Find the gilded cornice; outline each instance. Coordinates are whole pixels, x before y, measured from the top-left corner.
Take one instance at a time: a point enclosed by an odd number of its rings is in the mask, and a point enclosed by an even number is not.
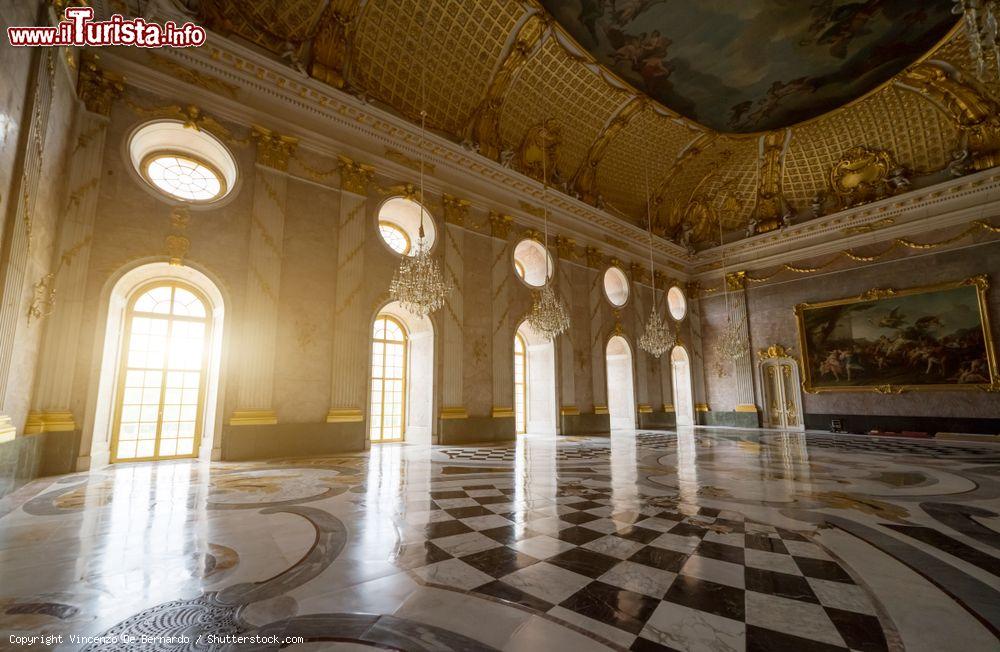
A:
[[[209,45],[196,51],[172,51],[164,54],[195,70],[240,87],[240,104],[213,99],[206,89],[193,89],[145,74],[136,53],[112,51],[102,53],[115,71],[127,73],[131,85],[176,97],[182,91],[230,123],[249,124],[266,120],[276,103],[284,108],[304,140],[299,149],[306,147],[315,155],[333,157],[341,151],[377,163],[385,161],[384,150],[388,146],[415,160],[427,148],[429,161],[438,166],[438,174],[484,210],[497,206],[525,204],[548,207],[551,222],[579,239],[584,247],[605,241],[624,255],[641,256],[646,243],[644,230],[556,191],[544,196],[539,184],[433,134],[421,140],[418,130],[392,114],[325,87],[314,80],[287,75],[280,63],[223,39],[212,39]],[[925,188],[838,213],[796,223],[783,230],[685,256],[677,246],[656,239],[657,264],[685,271],[692,265],[713,265],[724,249],[730,258],[759,260],[745,269],[764,269],[779,259],[792,260],[794,248],[852,236],[843,231],[860,228],[890,217],[897,222],[886,230],[896,234],[921,228],[911,221],[915,212],[947,200],[978,201],[996,184],[986,172],[942,183],[944,187]],[[943,122],[953,123],[931,101],[910,90],[900,90],[898,84],[874,94],[873,98],[891,92],[914,97],[910,102],[930,108]],[[797,134],[805,126],[793,128],[792,146],[800,157],[813,138]],[[707,132],[692,138],[707,152],[719,135]],[[661,207],[669,206],[676,189],[668,186],[662,194]],[[758,154],[755,140],[751,142],[751,166],[756,167]],[[879,117],[865,101],[859,103],[871,119]],[[820,134],[826,123],[821,120],[807,126]],[[785,161],[785,193],[793,175]],[[863,113],[857,107],[841,113],[846,116]],[[517,214],[519,222],[532,223],[530,216]],[[829,167],[825,166],[820,177],[825,185]],[[737,140],[725,136],[726,147]],[[683,167],[702,156],[694,154]],[[955,220],[972,218],[955,216]]]

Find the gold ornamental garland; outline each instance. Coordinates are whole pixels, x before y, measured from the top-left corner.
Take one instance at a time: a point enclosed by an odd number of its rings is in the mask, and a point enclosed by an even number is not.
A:
[[[984,220],[974,220],[969,227],[957,235],[934,242],[922,243],[904,238],[897,238],[892,240],[885,249],[878,253],[869,255],[856,254],[849,248],[836,253],[830,259],[813,267],[803,267],[788,263],[783,263],[772,273],[761,276],[747,273],[745,277],[748,282],[757,283],[764,283],[787,271],[798,274],[812,274],[823,270],[836,263],[842,256],[857,262],[871,263],[880,260],[893,251],[902,247],[917,250],[928,250],[951,244],[982,230],[992,233],[1000,233],[1000,226],[996,226]],[[703,294],[708,295],[721,290],[721,285],[717,287],[704,288]]]

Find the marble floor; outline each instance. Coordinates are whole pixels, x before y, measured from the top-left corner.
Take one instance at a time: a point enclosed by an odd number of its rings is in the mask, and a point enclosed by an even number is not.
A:
[[[245,463],[176,462],[126,465],[33,482],[0,501],[0,649],[24,649],[25,637],[53,635],[32,649],[263,649],[534,650],[853,650],[1000,651],[1000,446],[860,437],[699,428],[668,432],[621,432],[605,438],[529,436],[504,446],[437,447],[385,444],[363,454]]]

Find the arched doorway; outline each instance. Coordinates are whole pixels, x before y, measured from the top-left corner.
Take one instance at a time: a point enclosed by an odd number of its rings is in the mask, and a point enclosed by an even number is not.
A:
[[[527,345],[523,336],[518,331],[515,335],[514,348],[514,403],[516,434],[523,434],[527,431]]]
[[[217,285],[199,270],[158,262],[137,266],[123,274],[110,289],[108,312],[102,333],[103,349],[93,410],[86,417],[85,429],[91,432],[90,450],[93,463],[148,461],[210,455],[219,418],[220,375],[224,314],[223,299]]]
[[[553,435],[556,431],[555,355],[553,341],[538,336],[525,321],[520,324],[515,334],[515,373],[517,361],[516,354],[518,337],[524,346],[524,381],[523,385],[524,415],[524,432]],[[515,395],[515,409],[517,399]]]
[[[636,415],[635,410],[633,361],[631,348],[625,338],[617,335],[610,338],[606,347],[607,389],[611,429],[631,429],[636,427]]]
[[[676,346],[671,353],[671,361],[673,394],[676,422],[677,426],[689,426],[694,425],[694,411],[692,391],[690,363],[688,355],[683,346]]]
[[[429,318],[413,316],[394,302],[383,307],[374,318],[371,329],[371,347],[369,385],[368,435],[371,442],[407,441],[413,443],[430,443],[433,399],[433,328]]]

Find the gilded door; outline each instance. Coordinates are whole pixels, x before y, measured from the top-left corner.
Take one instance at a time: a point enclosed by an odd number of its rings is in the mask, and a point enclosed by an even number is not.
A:
[[[775,428],[803,429],[797,367],[794,361],[788,357],[764,362],[761,367],[764,393],[767,426]]]

